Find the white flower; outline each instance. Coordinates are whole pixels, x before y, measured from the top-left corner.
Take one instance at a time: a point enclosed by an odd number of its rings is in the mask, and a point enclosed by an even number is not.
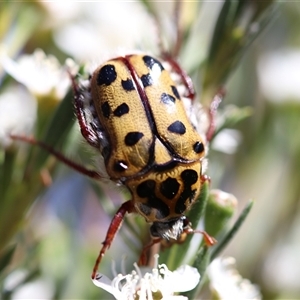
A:
[[[249,280],[242,278],[238,272],[235,267],[235,259],[231,257],[224,258],[218,258],[213,261],[208,268],[207,271],[210,283],[210,288],[216,295],[218,299],[227,300],[257,299],[261,299],[261,295],[259,290],[257,286],[253,285]]]
[[[288,100],[300,100],[300,78],[299,74],[300,64],[300,51],[295,49],[291,49],[286,49],[276,50],[272,52],[262,56],[259,60],[258,65],[258,75],[260,87],[263,94],[267,99],[271,101],[278,102]]]
[[[213,149],[227,154],[234,154],[240,144],[242,138],[241,134],[238,130],[232,129],[227,129],[229,128],[225,129],[224,129],[220,132],[218,134],[214,139],[211,146]]]
[[[155,265],[151,272],[147,269],[140,268],[134,263],[135,269],[129,274],[125,275],[119,274],[112,280],[101,274],[97,274],[96,278],[92,281],[95,285],[105,290],[114,296],[117,300],[133,300],[137,299],[144,300],[163,299],[161,300],[177,299],[175,300],[184,299],[187,297],[174,295],[174,293],[192,290],[199,283],[200,275],[196,269],[186,265],[182,266],[173,272],[169,270],[165,264],[158,265],[158,254],[155,257]]]
[[[28,270],[22,269],[18,269],[9,274],[4,280],[4,289],[9,295],[11,292],[11,299],[17,300],[18,299],[53,299],[53,294],[55,289],[54,284],[49,278],[44,278],[36,279],[32,281],[28,281],[29,274]]]
[[[63,68],[55,57],[51,55],[46,56],[46,54],[40,49],[36,49],[33,54],[20,56],[16,62],[3,54],[1,55],[0,60],[6,72],[12,76],[16,80],[26,86],[30,92],[38,98],[42,96],[49,95],[51,94],[56,100],[62,99],[65,95],[70,85],[70,80],[65,68]]]
[[[130,1],[100,1],[87,4],[83,2],[64,2],[64,6],[53,2],[43,3],[47,8],[53,19],[52,24],[57,26],[57,15],[59,20],[58,26],[54,29],[54,40],[60,49],[71,55],[78,60],[85,62],[99,63],[98,61],[103,56],[112,56],[112,51],[114,52],[119,49],[136,49],[145,44],[145,49],[149,49],[149,47],[156,45],[156,33],[153,21],[142,4],[138,2]]]
[[[32,96],[27,90],[20,86],[12,86],[4,90],[0,97],[0,146],[4,146],[5,148],[11,145],[12,141],[9,137],[9,134],[18,134],[22,135],[30,133],[32,129],[36,119],[36,114],[37,104],[35,100]]]

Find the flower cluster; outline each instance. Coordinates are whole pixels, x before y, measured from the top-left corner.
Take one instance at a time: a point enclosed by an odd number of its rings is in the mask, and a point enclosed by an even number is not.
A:
[[[174,271],[170,271],[165,264],[158,264],[159,255],[155,255],[155,261],[153,269],[143,268],[138,267],[136,263],[134,265],[135,269],[131,273],[124,275],[119,273],[113,280],[109,280],[105,275],[98,273],[96,277],[93,281],[95,285],[105,290],[114,296],[117,300],[133,300],[137,299],[144,300],[152,300],[159,299],[166,300],[170,299],[183,300],[188,298],[178,295],[176,297],[175,293],[183,292],[191,290],[195,288],[199,282],[200,278],[200,275],[196,269],[186,265],[184,265]]]

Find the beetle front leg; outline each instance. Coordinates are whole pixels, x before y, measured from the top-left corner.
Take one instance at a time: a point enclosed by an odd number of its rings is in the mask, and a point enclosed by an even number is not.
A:
[[[160,238],[153,238],[151,242],[145,246],[143,248],[139,258],[138,264],[144,266],[146,265],[147,261],[147,253],[151,247],[159,243],[164,239]]]
[[[111,245],[116,234],[120,228],[125,217],[126,213],[130,213],[135,212],[135,208],[132,200],[130,200],[124,203],[123,203],[114,216],[111,222],[105,238],[104,242],[102,243],[103,245],[100,251],[94,266],[93,271],[91,277],[93,280],[96,277],[98,268],[101,262],[101,260],[105,253],[109,248]]]
[[[90,145],[94,147],[99,148],[99,140],[98,135],[97,135],[92,123],[89,123],[86,117],[85,109],[84,105],[85,99],[85,97],[82,92],[80,87],[76,81],[74,76],[71,73],[70,76],[72,82],[72,86],[74,94],[74,103],[76,115],[77,117],[81,132],[83,136]]]

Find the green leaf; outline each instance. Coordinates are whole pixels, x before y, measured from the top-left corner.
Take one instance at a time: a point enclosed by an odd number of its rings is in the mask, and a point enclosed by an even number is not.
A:
[[[5,208],[4,207],[5,200],[6,198],[7,190],[9,187],[12,180],[12,177],[14,169],[16,154],[17,154],[15,150],[16,149],[10,148],[6,150],[0,149],[1,156],[0,161],[0,193],[1,197],[0,208],[0,218],[1,216],[1,212],[4,212]]]
[[[200,281],[197,287],[194,289],[190,291],[181,294],[189,299],[197,299],[195,298],[201,289],[205,281],[205,275],[208,264],[209,266],[210,260],[210,256],[211,256],[209,248],[206,246],[202,246],[204,247],[200,247],[195,258],[195,260],[193,266],[197,269],[201,276]]]
[[[226,229],[229,222],[234,214],[236,210],[237,204],[237,199],[231,194],[215,189],[216,190],[211,190],[210,194],[208,198],[207,207],[205,215],[205,228],[210,235],[216,238],[218,237],[220,233]]]
[[[2,253],[1,252],[0,259],[0,274],[4,271],[7,266],[11,263],[11,260],[16,248],[16,245],[13,245],[9,247]]]
[[[216,23],[212,39],[204,72],[202,102],[206,104],[209,103],[218,90],[225,83],[229,76],[235,68],[243,55],[248,48],[271,20],[274,15],[275,8],[274,1],[266,1],[262,6],[259,1],[235,1],[227,0],[224,3]]]
[[[42,138],[46,144],[55,148],[64,143],[71,129],[75,119],[74,115],[73,104],[73,92],[70,90],[57,108],[54,112],[46,128]],[[35,169],[39,170],[42,167],[49,155],[49,153],[42,148],[37,149],[37,154],[35,158]]]
[[[241,227],[252,208],[254,202],[253,201],[249,201],[248,205],[246,206],[237,220],[230,231],[228,231],[226,235],[224,237],[216,246],[213,250],[212,253],[212,260],[218,256],[221,252],[227,245],[229,243],[240,228]]]

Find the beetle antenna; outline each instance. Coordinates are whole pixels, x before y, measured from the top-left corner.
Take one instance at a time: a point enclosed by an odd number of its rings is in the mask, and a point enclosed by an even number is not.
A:
[[[83,166],[71,160],[65,156],[60,152],[43,142],[35,139],[35,138],[27,136],[18,135],[10,134],[10,137],[14,140],[25,142],[32,145],[36,145],[40,147],[48,152],[57,158],[57,159],[78,172],[87,176],[94,179],[101,179],[102,177],[99,173],[93,170],[90,170]]]

